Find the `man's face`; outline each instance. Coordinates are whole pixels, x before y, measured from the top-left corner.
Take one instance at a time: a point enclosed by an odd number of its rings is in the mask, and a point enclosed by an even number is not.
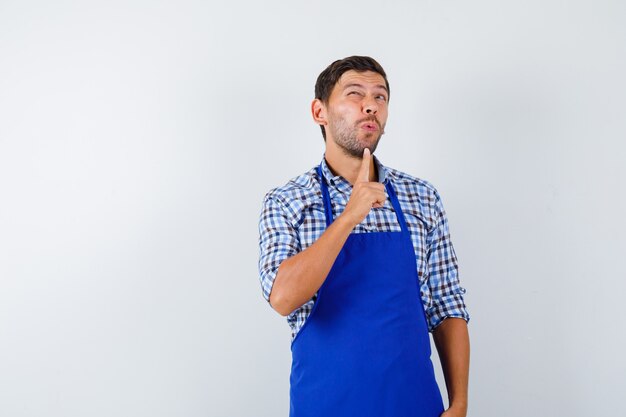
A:
[[[342,75],[334,87],[328,101],[327,110],[327,119],[328,123],[326,127],[327,137],[332,140],[349,155],[360,158],[365,148],[369,148],[373,154],[384,131],[388,114],[388,93],[383,76],[372,71],[360,72],[349,70]]]

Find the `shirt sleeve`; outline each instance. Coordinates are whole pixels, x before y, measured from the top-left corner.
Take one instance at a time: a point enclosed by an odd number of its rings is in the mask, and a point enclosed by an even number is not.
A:
[[[431,332],[445,319],[451,317],[463,318],[468,323],[470,318],[463,297],[466,291],[460,284],[458,276],[458,266],[456,254],[450,238],[448,220],[439,194],[435,189],[435,214],[436,224],[428,234],[427,240],[428,246],[427,258],[428,272],[429,276],[427,281],[432,299],[431,306],[426,310],[429,328]]]
[[[262,295],[269,304],[271,292],[278,268],[282,261],[294,255],[300,251],[300,244],[297,231],[293,226],[288,216],[284,207],[270,191],[264,198],[259,223],[259,251],[260,255],[258,264]]]

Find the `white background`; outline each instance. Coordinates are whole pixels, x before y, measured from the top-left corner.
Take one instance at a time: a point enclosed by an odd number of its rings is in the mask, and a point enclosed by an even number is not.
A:
[[[626,6],[620,1],[407,1],[293,2],[113,1],[91,2],[1,1],[0,6],[0,416],[21,416],[287,416],[290,357],[288,324],[263,301],[258,275],[258,218],[264,193],[318,164],[324,150],[322,136],[308,113],[316,76],[332,61],[352,54],[372,55],[386,68],[391,86],[390,118],[377,152],[382,163],[433,182],[443,197],[470,314],[471,360],[469,417],[585,416],[621,415],[626,372],[624,324],[626,203],[624,198],[626,119]]]

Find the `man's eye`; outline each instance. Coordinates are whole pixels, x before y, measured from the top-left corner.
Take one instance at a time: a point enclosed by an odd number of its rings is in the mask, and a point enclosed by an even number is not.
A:
[[[383,95],[379,95],[378,97],[377,95],[377,98],[382,99],[384,101],[388,100],[385,98],[387,97]]]

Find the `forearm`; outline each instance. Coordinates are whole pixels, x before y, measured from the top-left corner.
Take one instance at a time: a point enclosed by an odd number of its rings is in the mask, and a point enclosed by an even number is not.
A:
[[[451,317],[444,320],[433,332],[433,337],[440,359],[447,389],[450,407],[458,408],[465,413],[467,409],[468,393],[469,361],[470,354],[469,335],[466,321],[464,319]]]
[[[279,266],[270,296],[270,305],[284,317],[308,301],[322,285],[349,235],[355,226],[349,218],[342,215],[335,219],[331,225],[323,232],[316,242],[301,252],[284,260]]]

